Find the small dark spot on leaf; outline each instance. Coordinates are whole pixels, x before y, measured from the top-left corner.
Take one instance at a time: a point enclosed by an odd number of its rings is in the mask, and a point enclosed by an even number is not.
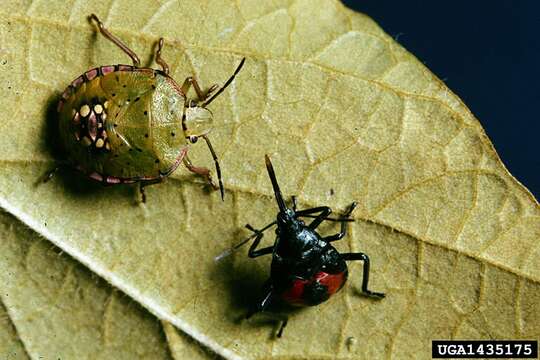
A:
[[[124,83],[123,88],[126,88],[127,85],[125,84]]]
[[[157,158],[155,161],[156,164],[160,162],[159,158],[158,160]]]
[[[144,115],[147,115],[149,113],[146,111],[144,111]]]
[[[146,137],[144,138],[148,138],[149,136],[150,135],[146,133],[144,136]]]
[[[139,148],[137,148],[135,149],[139,152],[142,152],[143,150]]]
[[[114,124],[113,126],[116,127],[119,125],[115,123]]]
[[[119,78],[117,74],[115,77],[115,78],[117,82],[119,82]]]
[[[129,152],[132,152],[134,150],[131,148],[130,147]]]
[[[140,97],[136,97],[138,98],[135,98],[134,102],[136,102],[140,100]]]
[[[171,136],[173,136],[174,138],[175,134],[174,132],[173,132],[171,132]]]
[[[153,89],[156,89],[156,86],[152,84],[153,85],[151,85]]]
[[[117,95],[114,93],[110,94],[114,97]]]

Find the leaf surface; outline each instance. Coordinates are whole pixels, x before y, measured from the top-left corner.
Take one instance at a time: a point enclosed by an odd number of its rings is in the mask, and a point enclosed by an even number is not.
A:
[[[0,185],[0,205],[64,251],[151,311],[227,358],[317,358],[430,357],[431,338],[538,338],[540,334],[540,249],[539,203],[505,169],[477,120],[447,87],[366,16],[352,12],[334,1],[169,1],[150,5],[125,1],[72,3],[38,0],[26,7],[9,3],[0,12],[0,82],[6,96],[0,97],[2,141]],[[35,186],[37,179],[54,164],[46,134],[55,121],[53,110],[59,94],[72,79],[93,66],[127,62],[127,58],[88,23],[85,17],[93,11],[150,66],[153,46],[160,35],[165,38],[164,56],[178,82],[193,74],[206,86],[225,81],[243,56],[248,57],[244,68],[230,88],[210,106],[217,124],[210,136],[221,160],[226,190],[225,203],[182,167],[166,183],[147,188],[148,203],[143,207],[133,206],[135,190],[125,186],[103,188],[65,171],[45,185]],[[269,272],[269,259],[248,260],[242,251],[217,264],[212,258],[247,235],[244,223],[260,227],[273,220],[276,208],[262,158],[266,152],[271,155],[284,195],[298,195],[302,208],[327,204],[339,212],[354,200],[360,202],[348,238],[336,245],[343,251],[363,251],[372,259],[371,288],[388,293],[385,300],[376,303],[357,295],[362,276],[361,264],[351,264],[350,282],[334,299],[320,306],[292,313],[284,338],[276,342],[271,335],[276,323],[263,316],[239,323]],[[196,165],[213,167],[204,145],[194,145],[190,151]],[[327,226],[322,233],[336,232],[336,228]]]
[[[3,304],[3,302],[0,306],[0,357],[4,359],[29,359],[22,343],[18,337],[16,330],[13,325],[9,317]]]
[[[219,355],[212,353],[209,349],[193,340],[185,334],[181,332],[170,323],[162,321],[163,328],[166,335],[171,354],[175,360],[181,360],[186,359],[195,360],[199,360],[222,359]]]
[[[185,354],[198,353],[199,345],[184,335],[177,335],[173,340],[166,338],[160,322],[139,305],[95,275],[37,234],[6,213],[0,212],[0,233],[2,240],[0,244],[0,280],[3,285],[0,297],[0,358],[5,359],[52,358],[83,359],[130,359],[137,358],[170,359],[170,355],[182,348]]]

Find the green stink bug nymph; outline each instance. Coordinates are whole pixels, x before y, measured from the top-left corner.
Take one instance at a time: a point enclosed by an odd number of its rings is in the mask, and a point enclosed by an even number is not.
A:
[[[65,90],[58,104],[60,142],[64,149],[68,163],[91,178],[106,184],[139,183],[143,203],[145,199],[144,186],[160,182],[169,175],[183,162],[190,171],[204,176],[213,187],[217,188],[212,180],[209,169],[193,165],[187,154],[190,143],[195,143],[200,137],[205,141],[214,160],[222,199],[224,194],[219,162],[207,135],[212,128],[213,117],[207,106],[225,90],[242,68],[245,58],[240,63],[231,77],[220,87],[214,84],[205,93],[194,78],[188,77],[180,87],[169,75],[169,67],[161,56],[164,38],[160,38],[155,58],[162,70],[140,67],[139,57],[122,42],[107,30],[97,16],[93,14],[89,18],[96,22],[102,35],[115,44],[132,59],[133,65],[108,65],[89,70],[74,80]],[[192,85],[197,95],[197,99],[189,99],[186,94]]]

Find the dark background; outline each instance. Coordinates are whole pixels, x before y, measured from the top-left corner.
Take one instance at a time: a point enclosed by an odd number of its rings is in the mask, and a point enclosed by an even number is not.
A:
[[[460,97],[482,124],[503,162],[510,172],[538,198],[540,194],[539,126],[540,85],[540,1],[530,0],[466,1],[462,0],[442,1],[428,1],[342,0],[346,6],[368,15],[447,84],[450,89]]]

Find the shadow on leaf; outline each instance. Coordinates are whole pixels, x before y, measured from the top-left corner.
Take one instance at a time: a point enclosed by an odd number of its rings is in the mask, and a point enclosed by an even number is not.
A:
[[[247,314],[263,297],[264,285],[270,275],[270,255],[263,258],[251,259],[247,258],[247,250],[250,244],[246,245],[217,263],[214,270],[222,277],[224,273],[226,277],[227,286],[230,292],[230,313],[235,315],[230,319],[239,326],[243,323],[255,328],[262,327],[272,327],[273,329],[269,334],[269,339],[275,339],[283,321],[301,310],[301,308],[296,308],[280,302],[273,302],[265,313],[257,313],[248,319],[245,318]],[[239,230],[235,239],[240,239],[246,236],[245,232]]]

